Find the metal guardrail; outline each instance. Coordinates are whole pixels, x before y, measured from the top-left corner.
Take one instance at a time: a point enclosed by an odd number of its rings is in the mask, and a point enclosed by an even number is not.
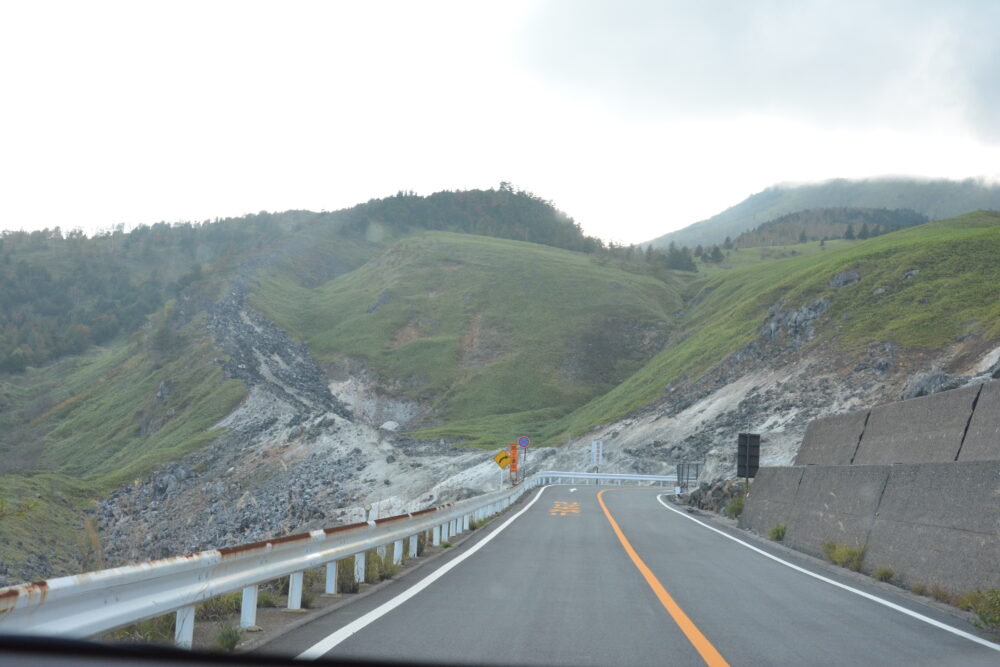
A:
[[[0,589],[0,633],[56,636],[82,638],[95,636],[147,619],[176,612],[175,643],[182,647],[191,647],[196,605],[223,594],[242,591],[241,628],[255,626],[258,585],[289,575],[288,608],[301,609],[303,571],[326,566],[326,594],[337,593],[337,562],[345,558],[355,558],[354,580],[364,582],[366,552],[374,548],[383,554],[391,544],[393,563],[402,563],[405,541],[409,558],[417,556],[418,535],[425,535],[436,547],[452,535],[467,531],[471,520],[480,521],[504,510],[529,489],[546,484],[590,482],[662,484],[676,480],[675,476],[651,476],[622,474],[543,471],[534,474],[517,486],[445,506],[367,522],[340,526],[253,543],[8,587]]]
[[[668,483],[674,483],[678,480],[676,475],[662,475],[664,476],[635,474],[562,472],[558,471],[543,471],[535,474],[543,479],[543,484],[561,484],[566,483],[573,484],[580,483],[581,479],[585,483],[590,483],[592,480],[599,484],[604,481],[620,485],[624,482],[630,482],[634,484],[648,483],[664,485]]]

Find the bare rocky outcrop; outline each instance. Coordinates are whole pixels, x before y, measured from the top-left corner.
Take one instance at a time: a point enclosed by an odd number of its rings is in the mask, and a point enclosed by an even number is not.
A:
[[[405,422],[419,414],[416,406],[361,400],[365,380],[348,377],[332,384],[304,345],[294,342],[287,334],[247,304],[245,284],[235,280],[226,297],[208,309],[208,326],[229,358],[219,361],[230,376],[241,380],[250,388],[246,400],[217,426],[224,431],[208,449],[193,453],[114,493],[97,508],[96,515],[109,565],[227,546],[364,518],[363,505],[371,505],[373,516],[384,516],[441,503],[498,486],[495,464],[482,454],[439,442],[415,441],[376,427],[386,414]],[[355,387],[354,401],[344,386],[352,381]],[[169,386],[160,386],[158,394],[170,392]]]
[[[830,305],[822,298],[803,307],[788,309],[781,302],[773,306],[758,330],[757,338],[693,381],[682,381],[669,386],[658,401],[616,422],[596,428],[557,452],[551,462],[554,466],[577,470],[589,469],[590,440],[603,439],[605,463],[601,470],[661,474],[674,473],[678,462],[703,462],[701,481],[710,484],[735,477],[736,435],[741,432],[761,433],[762,466],[790,465],[810,420],[896,400],[900,395],[934,393],[955,387],[981,383],[1000,372],[1000,347],[964,338],[934,353],[903,352],[891,343],[871,341],[862,352],[848,356],[830,344],[806,345],[815,335],[813,323]]]

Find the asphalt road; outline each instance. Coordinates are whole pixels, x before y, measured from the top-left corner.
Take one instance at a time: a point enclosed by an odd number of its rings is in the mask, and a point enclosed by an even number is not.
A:
[[[949,615],[816,565],[810,559],[758,544],[786,561],[925,617],[917,618],[774,561],[665,507],[657,498],[663,489],[607,489],[599,498],[596,486],[553,486],[528,495],[528,500],[434,563],[384,589],[275,640],[262,650],[285,655],[471,664],[618,665],[977,665],[1000,665],[1000,652],[932,624],[942,623],[974,635],[976,630]]]

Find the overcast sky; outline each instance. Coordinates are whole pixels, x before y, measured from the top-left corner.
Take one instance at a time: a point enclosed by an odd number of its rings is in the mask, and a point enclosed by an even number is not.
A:
[[[160,221],[201,220],[267,210],[333,210],[397,192],[496,187],[503,179],[552,201],[592,234],[615,241],[640,242],[707,217],[774,183],[898,174],[1000,180],[1000,1],[731,0],[650,1],[346,2],[153,2],[57,2],[0,0],[0,229],[82,228],[88,231]]]

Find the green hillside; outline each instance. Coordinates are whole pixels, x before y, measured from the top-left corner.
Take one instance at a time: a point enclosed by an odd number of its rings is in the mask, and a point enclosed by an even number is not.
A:
[[[848,207],[899,209],[910,209],[932,220],[949,218],[978,210],[1000,210],[1000,186],[988,185],[976,180],[954,181],[888,177],[862,180],[838,179],[816,184],[773,186],[751,196],[742,202],[712,217],[659,237],[649,242],[655,247],[666,248],[670,242],[689,247],[722,243],[727,236],[733,238],[762,224],[787,214],[810,209]]]
[[[428,228],[480,233],[603,253],[603,243],[584,235],[573,220],[533,194],[503,188],[421,196],[403,193],[336,212],[287,211],[196,223],[156,224],[125,232],[122,227],[89,238],[75,231],[0,232],[0,577],[19,571],[58,573],[96,567],[100,558],[84,511],[118,487],[144,477],[160,465],[207,446],[219,434],[209,430],[245,397],[244,383],[228,379],[220,366],[227,358],[205,326],[205,309],[224,295],[231,280],[241,284],[263,274],[277,277],[310,299],[309,286],[322,285],[365,264],[394,241]],[[422,395],[466,380],[469,390],[457,390],[448,405],[453,414],[474,414],[467,401],[496,398],[499,384],[479,383],[467,369],[459,379],[435,370],[444,355],[454,354],[454,344],[422,335],[400,355],[384,355],[389,373],[404,375],[408,367],[432,380]],[[508,396],[508,409],[531,413],[540,395],[549,400],[539,412],[565,412],[639,366],[641,359],[622,356],[617,365],[588,380],[595,388],[588,393],[569,380],[563,383],[546,378],[521,397]],[[522,243],[505,242],[535,251],[537,261],[590,266],[590,256]],[[655,300],[666,289],[652,279],[639,279]],[[450,322],[452,310],[427,309],[442,321]],[[482,316],[484,333],[492,331],[492,319]],[[523,271],[529,263],[514,259],[511,266]],[[81,566],[79,553],[93,559]],[[445,327],[443,339],[458,330]]]
[[[90,553],[85,510],[119,486],[149,473],[154,468],[207,445],[219,434],[210,429],[237,406],[247,392],[242,382],[229,380],[213,359],[225,356],[214,345],[199,319],[172,331],[164,311],[154,318],[151,326],[128,342],[122,342],[20,374],[0,378],[0,468],[0,564],[16,568],[34,554],[47,554],[54,571],[76,572],[81,566],[73,554]],[[21,511],[23,520],[5,520],[4,513]],[[95,551],[87,567],[97,567],[99,555]]]
[[[263,280],[253,304],[298,338],[307,341],[315,358],[329,365],[346,359],[363,360],[378,376],[382,391],[421,402],[433,411],[415,436],[461,438],[472,444],[492,445],[516,432],[536,433],[543,425],[605,392],[636,371],[666,342],[681,304],[677,289],[653,278],[602,265],[590,256],[538,245],[471,235],[433,232],[407,237],[358,270],[311,290],[280,274]]]
[[[949,220],[930,223],[865,241],[843,242],[835,249],[821,250],[814,242],[808,255],[769,261],[721,272],[697,284],[697,303],[683,319],[676,340],[628,380],[549,427],[548,436],[557,440],[620,417],[657,399],[668,385],[684,378],[693,379],[754,339],[771,306],[781,302],[785,309],[801,307],[821,298],[829,299],[830,307],[817,321],[817,336],[812,345],[830,342],[847,354],[860,353],[869,341],[891,342],[907,349],[938,349],[958,337],[969,333],[988,341],[1000,338],[1000,213],[980,211]],[[858,282],[838,288],[830,286],[830,279],[848,269],[860,275]]]

